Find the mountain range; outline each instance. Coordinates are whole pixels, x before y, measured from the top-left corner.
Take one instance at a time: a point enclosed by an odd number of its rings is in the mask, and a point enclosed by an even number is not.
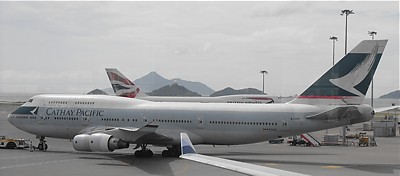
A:
[[[215,91],[206,85],[200,82],[194,82],[181,79],[177,78],[168,80],[157,73],[155,72],[150,72],[150,73],[140,78],[135,80],[134,83],[140,88],[142,93],[148,93],[152,91],[168,85],[171,85],[175,83],[181,86],[183,86],[193,92],[195,92],[203,96],[208,96],[213,93],[215,92]]]
[[[174,83],[174,84],[165,86],[146,94],[150,96],[174,96],[193,97],[200,97],[201,95],[195,92],[193,92],[189,90],[183,86],[177,85],[179,84]]]
[[[221,96],[230,95],[247,94],[264,94],[263,92],[257,89],[252,88],[248,88],[236,90],[230,87],[228,87],[224,89],[213,93],[213,94],[210,95],[210,97]]]
[[[192,96],[198,96],[187,92],[199,93],[202,96],[210,96],[210,97],[227,95],[242,94],[263,94],[262,91],[252,88],[236,90],[232,88],[228,87],[222,90],[216,92],[212,89],[206,85],[200,82],[189,81],[178,78],[172,79],[167,79],[155,72],[150,72],[150,73],[140,78],[135,80],[134,83],[141,89],[140,93],[145,94],[143,93],[151,93],[153,95],[160,95],[173,94],[177,96],[188,96],[189,93],[191,97]],[[400,90],[396,90],[378,98],[400,99]],[[169,86],[174,84],[180,85],[189,90],[188,92],[184,91],[180,91],[180,93],[175,93],[169,92],[168,88],[173,89],[179,90],[174,86]],[[101,89],[108,94],[113,95],[114,93],[112,88]],[[158,90],[166,85],[167,87],[163,89],[163,93]],[[158,92],[152,93],[150,92],[157,91]]]

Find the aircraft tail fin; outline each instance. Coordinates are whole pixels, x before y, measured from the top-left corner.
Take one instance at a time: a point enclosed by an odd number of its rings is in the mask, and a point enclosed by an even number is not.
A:
[[[298,97],[290,102],[288,103],[307,104],[327,104],[348,105],[361,104],[363,101],[382,55],[388,40],[365,40],[361,42],[329,70],[321,77],[309,87]]]
[[[110,81],[113,89],[116,95],[119,96],[123,97],[134,98],[136,97],[140,90],[136,85],[115,68],[105,68],[106,71]]]

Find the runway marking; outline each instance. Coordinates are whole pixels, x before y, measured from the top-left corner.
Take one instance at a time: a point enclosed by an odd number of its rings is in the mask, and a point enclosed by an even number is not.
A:
[[[12,157],[0,158],[0,160],[13,159],[23,158],[34,157],[39,157],[44,155],[30,155],[28,156],[24,156]]]
[[[342,166],[329,165],[327,166],[321,166],[321,168],[331,169],[335,169],[342,168]]]
[[[265,166],[278,166],[280,164],[272,163],[264,163]]]
[[[54,163],[59,162],[63,162],[68,161],[75,160],[77,159],[68,159],[66,160],[59,160],[46,162],[36,163],[29,164],[19,165],[10,166],[4,167],[0,167],[0,170],[4,169],[15,168],[19,167],[32,166],[46,164]]]

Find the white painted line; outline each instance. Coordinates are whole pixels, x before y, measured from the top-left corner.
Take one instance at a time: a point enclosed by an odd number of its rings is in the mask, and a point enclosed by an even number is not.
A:
[[[44,155],[28,155],[30,156],[25,156],[11,157],[7,157],[3,158],[5,157],[0,158],[0,160],[15,159],[24,158],[35,157],[39,157]]]
[[[61,162],[71,161],[72,160],[77,160],[75,159],[68,159],[66,160],[59,160],[46,162],[36,163],[28,164],[20,165],[8,166],[4,167],[0,167],[0,170],[14,168],[20,167],[31,166],[46,164]]]

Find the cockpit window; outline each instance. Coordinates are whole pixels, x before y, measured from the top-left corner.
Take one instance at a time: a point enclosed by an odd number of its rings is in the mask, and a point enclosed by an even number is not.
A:
[[[38,111],[38,107],[30,107],[22,106],[18,108],[13,112],[10,114],[21,114],[32,115],[36,115]]]
[[[27,101],[29,102],[33,102],[33,99],[32,98]]]

